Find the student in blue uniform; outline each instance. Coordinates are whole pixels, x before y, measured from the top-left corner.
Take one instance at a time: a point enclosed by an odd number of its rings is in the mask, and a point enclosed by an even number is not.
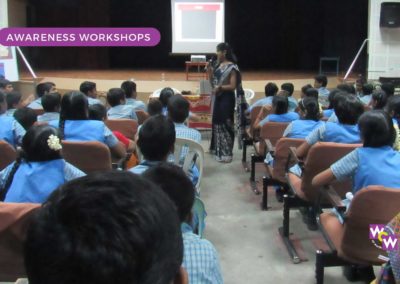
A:
[[[88,81],[85,81],[81,83],[79,91],[81,92],[87,96],[89,106],[96,104],[102,104],[102,103],[97,97],[97,88],[96,83]]]
[[[26,107],[18,109],[17,109],[14,114],[14,118],[26,131],[34,125],[37,121],[37,113],[33,109]]]
[[[7,116],[6,112],[7,110],[6,94],[0,91],[0,140],[3,140],[15,147],[21,145],[23,136],[25,135],[25,129],[13,117]]]
[[[55,120],[59,120],[60,116],[61,98],[61,94],[56,92],[54,93],[48,94],[42,97],[41,101],[44,112],[43,114],[38,116],[37,120],[39,121],[37,122],[49,122]]]
[[[6,114],[9,116],[13,116],[16,110],[20,108],[21,106],[21,101],[22,97],[21,93],[16,91],[12,91],[6,95],[7,105],[7,110]]]
[[[328,81],[327,77],[324,75],[316,75],[314,79],[314,89],[315,87],[318,91],[319,98],[319,102],[321,106],[326,107],[328,106],[328,97],[330,92],[329,91],[326,87],[327,87]]]
[[[263,98],[259,100],[254,103],[249,107],[248,112],[250,113],[254,107],[259,106],[264,107],[262,106],[268,105],[272,105],[272,101],[274,96],[276,96],[279,90],[277,85],[275,83],[269,82],[271,83],[266,84],[265,89],[265,98]]]
[[[336,101],[335,96],[340,92],[342,92],[338,89],[335,89],[331,91],[328,97],[329,104],[327,108],[328,109],[323,110],[322,114],[323,116],[323,118],[329,119],[334,113],[334,106]]]
[[[291,83],[285,83],[281,85],[281,90],[285,91],[288,93],[289,109],[290,112],[294,112],[297,108],[298,107],[298,103],[296,99],[294,98],[293,97],[294,89],[294,85]]]
[[[161,102],[162,106],[162,114],[165,116],[169,115],[168,114],[168,104],[169,98],[170,98],[176,94],[172,88],[167,87],[163,89],[162,89],[159,96],[159,101]]]
[[[120,158],[125,157],[126,153],[125,147],[118,140],[108,127],[107,128],[103,121],[89,120],[88,117],[89,112],[88,109],[88,102],[87,97],[82,93],[75,90],[64,95],[61,102],[61,106],[60,121],[51,121],[49,124],[55,127],[59,127],[62,139],[72,141],[98,141],[105,144],[109,147],[111,152],[115,157]]]
[[[125,81],[121,84],[121,88],[124,90],[126,98],[126,105],[131,105],[135,110],[139,110],[146,111],[146,107],[145,103],[139,100],[137,100],[137,87],[135,82],[131,81]]]
[[[56,85],[52,82],[44,82],[46,83],[41,83],[36,86],[36,96],[37,98],[28,105],[29,108],[36,109],[43,109],[42,107],[41,100],[42,96],[43,96],[50,93],[57,92]]]
[[[372,94],[374,90],[374,86],[371,84],[364,84],[362,87],[362,96],[360,98],[364,105],[370,105],[371,100],[372,98]]]
[[[107,96],[107,100],[108,104],[112,107],[108,110],[107,115],[108,119],[127,119],[138,120],[134,107],[131,105],[126,105],[126,101],[125,94],[124,90],[120,88],[113,88],[108,91]]]
[[[374,110],[380,110],[385,108],[387,104],[388,100],[388,97],[386,93],[382,91],[376,91],[374,92],[373,92],[370,104]]]
[[[52,192],[61,185],[70,180],[83,176],[84,173],[62,159],[60,151],[62,147],[61,146],[59,134],[55,128],[45,125],[31,127],[23,138],[22,151],[16,161],[0,172],[0,186],[1,190],[0,199],[6,202],[27,203],[43,203]]]

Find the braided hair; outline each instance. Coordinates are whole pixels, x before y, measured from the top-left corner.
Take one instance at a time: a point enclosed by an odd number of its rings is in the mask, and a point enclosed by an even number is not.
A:
[[[59,127],[61,139],[64,139],[65,121],[68,120],[88,120],[88,100],[86,96],[82,92],[76,91],[72,91],[67,93],[63,97],[61,101],[61,107],[59,123]]]

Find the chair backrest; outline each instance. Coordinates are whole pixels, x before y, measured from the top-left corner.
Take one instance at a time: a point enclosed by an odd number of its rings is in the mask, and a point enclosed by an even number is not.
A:
[[[252,137],[257,136],[259,136],[255,134],[254,127],[256,125],[254,125],[257,118],[262,107],[260,106],[256,106],[254,107],[253,107],[250,113],[250,130],[249,135]]]
[[[253,97],[254,99],[255,94],[254,90],[250,89],[244,89],[246,102],[249,104],[251,104]]]
[[[382,262],[378,258],[379,255],[387,255],[384,251],[376,247],[369,238],[369,224],[378,224],[387,225],[400,211],[400,189],[391,189],[380,186],[370,186],[359,191],[354,197],[347,213],[347,217],[344,226],[344,231],[341,246],[338,252],[341,257],[357,263],[378,264]]]
[[[18,278],[26,277],[24,262],[23,243],[25,239],[27,229],[32,219],[33,214],[40,206],[40,204],[18,203],[6,203],[0,202],[0,282],[13,282]]]
[[[282,137],[285,130],[289,124],[290,123],[274,122],[268,122],[263,125],[261,129],[260,136],[261,139],[268,139],[271,141],[272,145],[276,145],[277,141]]]
[[[65,160],[81,170],[86,173],[91,173],[91,172],[111,170],[112,168],[112,163],[110,151],[108,147],[104,144],[100,142],[96,141],[83,142],[67,141],[62,141],[62,154]]]
[[[142,110],[138,110],[137,109],[136,114],[138,118],[138,124],[141,125],[142,125],[147,118],[149,118],[149,114],[146,112]]]
[[[295,139],[283,137],[284,138],[279,139],[277,143],[276,142],[274,161],[273,167],[272,176],[274,179],[285,183],[286,181],[286,165],[290,150],[288,149],[291,147],[296,147],[296,148],[302,144],[305,140],[303,139]]]
[[[302,190],[309,201],[314,201],[318,194],[319,188],[312,186],[312,180],[316,175],[330,167],[334,163],[357,148],[363,146],[360,144],[346,144],[327,142],[318,142],[310,148],[304,163],[304,167],[302,179]],[[336,182],[332,183],[333,187],[341,197],[344,197],[347,192],[352,191],[352,185],[351,181],[346,181],[342,182]]]
[[[0,140],[0,171],[2,170],[14,161],[16,160],[17,154],[16,150],[9,144],[6,141]]]
[[[133,140],[135,139],[135,135],[137,131],[138,126],[138,122],[134,120],[126,119],[119,119],[111,120],[111,119],[105,121],[106,126],[112,131],[118,131],[128,138],[129,139]]]

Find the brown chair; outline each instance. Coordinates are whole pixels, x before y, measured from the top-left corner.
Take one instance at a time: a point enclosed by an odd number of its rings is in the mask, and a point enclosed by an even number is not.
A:
[[[32,219],[33,214],[40,206],[40,204],[18,203],[6,203],[0,202],[0,282],[13,282],[18,278],[26,277],[24,265],[23,243],[26,237],[26,231]]]
[[[62,141],[62,154],[65,160],[81,170],[86,173],[101,171],[112,170],[112,163],[110,151],[108,147],[104,144],[96,141],[84,142],[66,141]]]
[[[334,163],[355,149],[362,146],[361,144],[346,144],[327,142],[319,142],[311,147],[305,160],[303,166],[302,177],[298,177],[297,175],[290,173],[287,174],[287,180],[291,194],[284,195],[283,203],[283,227],[279,227],[279,232],[284,241],[290,255],[294,263],[299,263],[300,260],[294,247],[289,238],[289,232],[290,208],[309,207],[314,205],[319,195],[319,188],[312,186],[312,179],[318,174],[328,168]],[[336,190],[339,195],[344,198],[346,193],[352,190],[352,185],[350,181],[345,181],[343,182],[336,182],[332,183],[332,187]],[[291,148],[291,154],[289,159],[291,159],[295,153],[295,149]]]
[[[248,146],[252,145],[255,139],[259,136],[258,134],[259,132],[255,133],[254,126],[254,124],[257,118],[262,107],[260,106],[256,106],[251,110],[250,115],[250,125],[247,129],[246,132],[245,137],[243,137],[242,161],[243,166],[247,172],[248,171],[247,160],[246,162],[247,156],[247,146]]]
[[[344,224],[341,224],[337,216],[331,213],[322,213],[319,217],[319,224],[322,232],[330,248],[330,252],[316,251],[316,276],[317,284],[322,284],[324,279],[324,268],[329,267],[355,264],[364,265],[379,265],[383,263],[379,256],[381,255],[386,256],[386,252],[375,246],[369,238],[369,224],[378,224],[387,225],[400,211],[400,189],[391,189],[380,186],[370,186],[355,194],[350,207],[347,213],[344,217]],[[323,194],[331,194],[332,192],[322,188]],[[331,200],[340,200],[339,196],[331,196]],[[332,204],[338,206],[337,201]],[[337,207],[340,212],[344,210]]]
[[[137,131],[138,126],[138,122],[134,120],[126,119],[118,119],[112,120],[110,119],[105,121],[106,126],[112,131],[118,131],[128,138],[129,139],[133,140],[135,139],[135,135]]]
[[[263,178],[263,190],[262,205],[261,203],[262,210],[268,210],[268,186],[277,185],[282,186],[288,189],[286,174],[289,167],[293,165],[288,159],[290,147],[298,147],[306,140],[302,139],[298,139],[286,138],[285,137],[278,140],[276,147],[273,147],[270,141],[264,142],[268,152],[273,156],[274,160],[273,166],[269,165],[265,165],[266,167],[266,174]],[[260,141],[261,144],[264,141]]]
[[[6,141],[0,140],[0,171],[7,167],[10,164],[14,161],[15,161],[17,157],[17,153],[15,149],[8,143]]]
[[[143,124],[145,120],[147,120],[148,117],[149,119],[149,114],[146,112],[142,110],[137,110],[136,113],[138,120],[138,124],[141,125]]]

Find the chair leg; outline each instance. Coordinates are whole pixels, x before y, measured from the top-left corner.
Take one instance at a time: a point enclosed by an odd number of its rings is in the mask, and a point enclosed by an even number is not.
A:
[[[322,251],[318,250],[317,249],[316,256],[316,264],[315,271],[316,283],[319,284],[323,284],[324,280],[324,255]]]
[[[243,138],[243,142],[242,157],[242,165],[245,171],[247,172],[249,171],[249,167],[247,161],[247,146],[251,145],[251,141],[245,138]]]
[[[323,284],[324,280],[324,271],[325,267],[329,267],[342,266],[350,265],[352,264],[338,257],[337,252],[335,251],[328,252],[324,252],[320,250],[316,250],[316,262],[315,271],[316,283],[319,284]]]
[[[255,180],[255,164],[258,163],[263,162],[264,160],[264,158],[255,154],[252,154],[251,157],[251,169],[250,180],[252,191],[257,195],[261,194],[262,193],[258,190],[256,181]]]
[[[267,211],[268,209],[268,179],[265,175],[263,178],[263,191],[261,207],[262,210]]]

